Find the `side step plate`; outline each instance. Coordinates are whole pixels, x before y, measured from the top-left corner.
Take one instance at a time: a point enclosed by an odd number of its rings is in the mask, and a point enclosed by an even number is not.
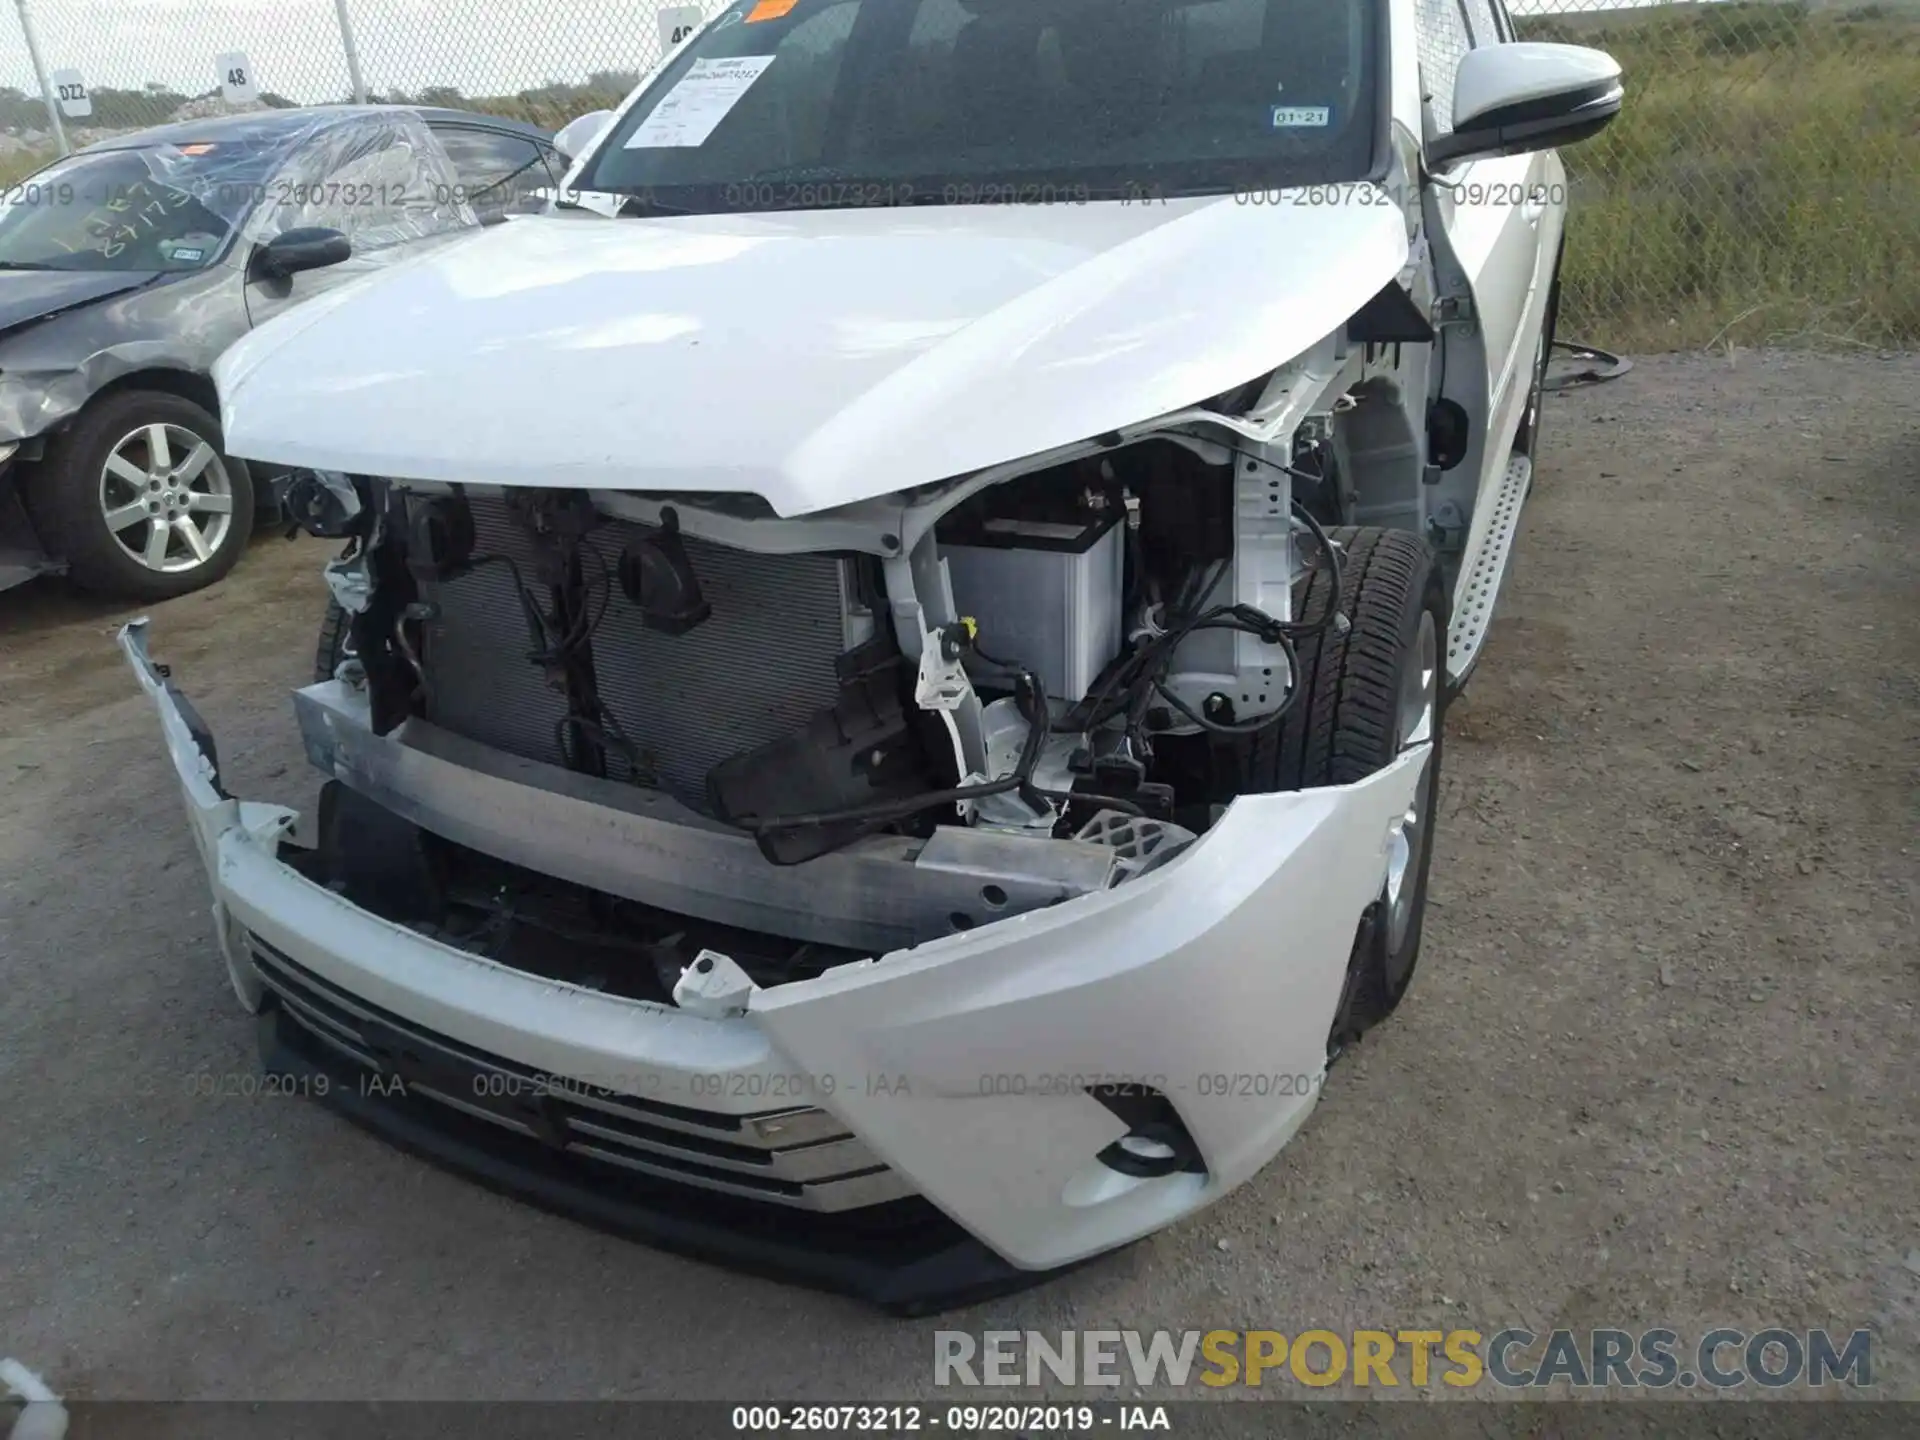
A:
[[[1476,662],[1487,635],[1508,570],[1523,505],[1531,485],[1531,461],[1526,456],[1514,455],[1489,503],[1494,507],[1490,523],[1457,589],[1448,640],[1447,668],[1449,684],[1462,685]]]

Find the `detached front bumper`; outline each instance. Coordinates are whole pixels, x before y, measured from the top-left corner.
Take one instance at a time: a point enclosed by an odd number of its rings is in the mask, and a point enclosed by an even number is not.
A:
[[[718,1021],[517,971],[382,919],[305,877],[279,857],[295,814],[226,795],[211,734],[146,649],[143,621],[121,631],[121,646],[156,707],[213,891],[215,921],[235,993],[262,1021],[270,1066],[330,1077],[328,1100],[399,1142],[536,1201],[658,1243],[918,1310],[958,1302],[1128,1243],[1214,1201],[1265,1165],[1312,1111],[1324,1072],[1326,1041],[1359,918],[1380,888],[1390,827],[1413,799],[1422,751],[1353,786],[1241,799],[1183,855],[1122,885],[752,994],[745,1014]],[[1166,1175],[1128,1175],[1100,1158],[1130,1127],[1089,1088],[1153,1091],[1171,1103],[1201,1165]]]

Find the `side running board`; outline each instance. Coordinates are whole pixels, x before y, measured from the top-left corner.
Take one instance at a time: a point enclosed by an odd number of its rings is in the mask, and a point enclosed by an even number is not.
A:
[[[1446,667],[1449,685],[1456,687],[1464,683],[1478,659],[1507,576],[1522,509],[1531,484],[1531,461],[1526,456],[1512,456],[1500,485],[1490,500],[1492,518],[1456,589],[1449,635]]]

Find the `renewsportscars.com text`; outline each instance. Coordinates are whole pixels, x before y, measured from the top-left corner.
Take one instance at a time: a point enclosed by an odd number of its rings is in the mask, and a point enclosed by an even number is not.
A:
[[[1492,1386],[1512,1390],[1541,1390],[1561,1383],[1577,1389],[1868,1387],[1873,1383],[1870,1331],[1713,1329],[1690,1340],[1672,1329],[1557,1329],[1545,1334],[1511,1327],[1493,1332],[1419,1329],[1190,1331],[936,1331],[933,1380],[937,1387],[1076,1385],[1080,1386],[1325,1387],[1342,1384],[1371,1389]]]

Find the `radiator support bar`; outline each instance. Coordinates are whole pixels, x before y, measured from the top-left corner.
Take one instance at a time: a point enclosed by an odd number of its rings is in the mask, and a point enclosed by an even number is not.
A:
[[[942,826],[930,840],[876,835],[799,866],[776,866],[764,859],[752,837],[686,807],[668,795],[530,760],[458,736],[415,717],[384,737],[371,733],[365,691],[332,679],[295,691],[295,708],[308,758],[319,770],[423,829],[506,862],[682,915],[880,955],[1110,887],[1119,879],[1114,850],[1102,845]]]

